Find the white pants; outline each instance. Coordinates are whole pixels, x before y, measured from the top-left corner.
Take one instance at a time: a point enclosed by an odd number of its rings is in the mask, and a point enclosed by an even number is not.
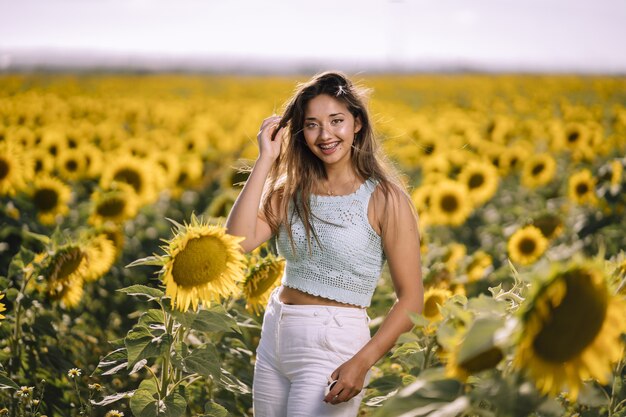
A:
[[[272,293],[265,312],[255,365],[253,384],[254,417],[353,417],[357,415],[364,391],[348,401],[334,405],[323,401],[327,384],[327,379],[338,366],[348,360],[370,340],[369,321],[365,308],[310,305],[289,305],[281,302],[278,297],[283,286],[279,286]],[[368,371],[363,386],[369,383],[371,371]]]

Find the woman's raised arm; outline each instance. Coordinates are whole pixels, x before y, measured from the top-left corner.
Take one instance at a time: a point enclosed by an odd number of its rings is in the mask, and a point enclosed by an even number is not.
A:
[[[247,253],[253,250],[272,236],[270,227],[259,214],[261,199],[265,182],[274,162],[279,155],[282,141],[282,127],[275,136],[275,140],[271,139],[273,133],[278,127],[280,116],[272,116],[264,120],[257,136],[259,147],[259,155],[247,181],[232,208],[226,222],[227,233],[246,238],[241,243],[243,251]]]

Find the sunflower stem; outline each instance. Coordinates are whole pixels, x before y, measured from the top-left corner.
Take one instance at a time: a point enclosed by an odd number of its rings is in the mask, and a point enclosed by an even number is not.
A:
[[[170,380],[170,353],[171,347],[163,354],[163,361],[161,371],[161,381],[160,394],[161,398],[167,397],[168,393],[168,387]],[[171,315],[165,312],[166,333],[171,335],[172,331],[173,319]]]
[[[19,293],[15,301],[15,325],[13,331],[13,339],[10,343],[11,356],[9,368],[11,372],[12,376],[16,376],[19,366],[21,363],[20,357],[21,357],[21,328],[22,306],[21,302],[24,296],[27,284],[33,275],[28,275],[22,282]]]
[[[434,338],[429,338],[426,349],[426,352],[424,356],[423,366],[422,367],[422,371],[426,370],[429,366],[430,358],[432,351],[433,346],[434,348]]]

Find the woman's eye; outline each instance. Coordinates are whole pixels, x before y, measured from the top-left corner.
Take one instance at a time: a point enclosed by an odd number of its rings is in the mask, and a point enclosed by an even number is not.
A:
[[[340,119],[335,119],[330,123],[337,124],[338,124],[344,120]]]
[[[308,123],[304,126],[307,128],[313,128],[317,125],[314,123]]]

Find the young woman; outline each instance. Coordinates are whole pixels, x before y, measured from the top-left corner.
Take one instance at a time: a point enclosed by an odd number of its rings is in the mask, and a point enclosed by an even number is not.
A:
[[[265,312],[255,366],[253,385],[253,405],[255,417],[336,416],[356,416],[373,365],[392,348],[399,335],[413,327],[407,312],[421,312],[423,305],[419,236],[415,210],[401,182],[393,175],[377,147],[362,91],[340,72],[323,72],[299,87],[288,103],[282,116],[272,116],[264,120],[258,134],[259,156],[242,191],[233,207],[226,224],[229,234],[246,237],[241,246],[247,253],[273,237],[278,251],[286,260],[285,272],[280,285],[273,292]],[[388,264],[397,300],[374,336],[370,335],[366,310],[369,305],[385,260]]]

